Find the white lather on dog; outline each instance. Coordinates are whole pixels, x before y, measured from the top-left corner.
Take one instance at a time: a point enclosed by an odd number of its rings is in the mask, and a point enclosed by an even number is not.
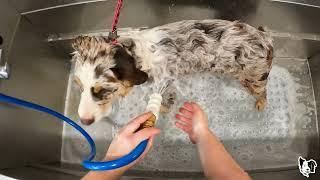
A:
[[[119,43],[115,45],[110,42],[108,38],[102,37],[94,37],[82,36],[75,39],[73,46],[75,50],[73,58],[75,62],[75,80],[80,87],[82,92],[78,112],[82,123],[88,125],[99,120],[108,114],[112,106],[112,102],[121,96],[124,97],[135,85],[139,85],[146,82],[153,82],[165,79],[174,79],[181,75],[204,71],[227,73],[238,79],[245,88],[257,98],[256,106],[258,110],[263,110],[266,104],[266,89],[267,79],[272,66],[273,52],[273,46],[271,37],[261,28],[257,29],[244,23],[221,20],[186,20],[165,25],[141,31],[128,36],[123,36],[118,39]]]

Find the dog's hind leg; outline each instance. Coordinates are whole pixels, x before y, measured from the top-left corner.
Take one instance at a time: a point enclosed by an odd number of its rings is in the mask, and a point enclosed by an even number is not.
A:
[[[253,95],[257,98],[256,105],[255,105],[257,110],[261,111],[264,110],[265,107],[267,103],[266,95],[267,96],[266,90],[267,80],[267,76],[264,80],[258,81],[260,80],[246,79],[240,80],[241,84]]]

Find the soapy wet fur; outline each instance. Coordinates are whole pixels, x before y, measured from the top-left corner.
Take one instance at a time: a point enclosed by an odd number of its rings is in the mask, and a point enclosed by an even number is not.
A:
[[[256,107],[259,110],[263,110],[266,104],[266,87],[269,74],[272,65],[273,53],[273,45],[272,38],[260,27],[257,29],[244,23],[221,20],[187,20],[161,26],[120,37],[119,44],[113,45],[106,37],[95,37],[81,36],[77,38],[73,44],[75,51],[73,58],[75,62],[75,75],[81,82],[83,90],[79,107],[79,115],[90,114],[97,120],[106,115],[107,115],[113,101],[121,97],[126,96],[135,85],[139,85],[143,83],[156,83],[165,80],[173,80],[181,75],[190,74],[198,72],[217,72],[229,74],[238,79],[243,86],[253,95],[257,98]]]

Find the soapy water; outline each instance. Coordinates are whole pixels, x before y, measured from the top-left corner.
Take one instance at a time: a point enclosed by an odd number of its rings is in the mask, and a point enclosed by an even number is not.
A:
[[[229,151],[244,168],[253,169],[261,166],[261,162],[264,162],[263,167],[272,166],[277,163],[269,157],[275,158],[279,162],[286,162],[291,156],[295,164],[297,152],[291,152],[290,147],[294,138],[301,129],[296,125],[302,122],[307,127],[312,118],[306,114],[314,112],[312,105],[308,107],[300,100],[304,93],[312,91],[312,88],[300,93],[302,86],[297,80],[287,69],[280,66],[274,65],[269,77],[267,89],[267,105],[264,111],[258,112],[255,108],[256,99],[243,88],[238,81],[225,75],[207,73],[184,76],[174,80],[167,85],[165,81],[152,85],[148,84],[137,86],[124,98],[115,103],[112,115],[109,117],[113,123],[102,123],[85,128],[95,140],[111,141],[120,128],[127,124],[131,119],[144,112],[150,95],[155,92],[165,92],[170,89],[176,93],[175,103],[167,114],[161,114],[155,125],[163,132],[155,140],[154,147],[145,159],[133,169],[172,171],[201,171],[201,165],[197,153],[196,146],[191,144],[186,134],[174,126],[174,116],[180,106],[186,101],[194,101],[201,105],[208,116],[210,129],[219,137]],[[64,139],[62,150],[62,160],[66,162],[77,163],[83,154],[87,153],[87,147],[82,146],[83,141],[64,126]],[[105,143],[100,147],[97,143],[98,157],[103,157],[105,152],[98,149],[105,149]],[[106,132],[109,128],[112,133]]]
[[[169,113],[160,115],[159,119],[156,124],[157,127],[163,130],[161,135],[157,138],[155,146],[156,151],[152,151],[153,154],[149,155],[137,168],[148,169],[169,170],[172,168],[167,165],[173,162],[190,161],[196,154],[196,150],[192,146],[186,134],[174,126],[175,121],[174,116],[183,102],[188,101],[197,102],[204,110],[208,115],[210,129],[226,144],[230,143],[230,146],[235,147],[234,151],[239,153],[238,157],[240,161],[249,161],[253,159],[255,154],[259,154],[259,150],[254,149],[258,144],[261,145],[264,141],[273,140],[270,144],[265,144],[262,150],[267,152],[278,151],[276,146],[272,143],[282,139],[290,139],[296,135],[296,122],[301,118],[301,114],[297,114],[299,108],[297,99],[299,86],[287,70],[279,66],[274,66],[270,74],[269,81],[267,88],[267,105],[264,111],[260,112],[256,110],[255,105],[256,99],[243,88],[238,81],[225,75],[208,73],[204,74],[195,74],[191,76],[184,76],[172,82],[168,88],[172,88],[176,90],[177,98],[174,105]],[[156,91],[159,85],[153,86],[138,86],[126,97],[119,102],[119,106],[116,111],[112,119],[116,120],[116,125],[112,127],[113,135],[132,118],[144,111],[150,93]],[[281,147],[285,147],[290,146],[290,140],[281,144]],[[158,162],[171,162],[165,165]],[[194,170],[192,164],[189,168]],[[186,166],[181,169],[185,170]],[[240,147],[237,152],[237,147]]]
[[[174,115],[183,102],[188,101],[196,102],[203,107],[204,111],[208,114],[210,127],[214,132],[225,139],[231,139],[248,137],[248,134],[256,135],[263,134],[264,137],[282,137],[294,135],[294,122],[289,119],[294,111],[295,100],[296,94],[294,84],[289,72],[279,67],[275,66],[270,74],[270,78],[267,89],[268,97],[268,104],[263,112],[258,112],[255,108],[255,103],[256,99],[245,90],[237,81],[225,75],[217,74],[213,75],[209,73],[205,74],[196,74],[192,76],[184,76],[172,82],[168,88],[173,88],[176,90],[177,98],[174,105],[168,114],[162,114],[156,125],[161,129],[165,129],[164,134],[169,137],[164,139],[166,145],[173,143],[178,140],[184,141],[186,136],[182,133],[173,125],[174,121]],[[111,118],[115,120],[114,133],[131,119],[145,110],[149,95],[153,92],[158,92],[158,88],[163,86],[163,81],[159,84],[135,87],[129,95],[119,101],[115,111]],[[279,130],[277,131],[267,128],[274,125],[276,124]]]

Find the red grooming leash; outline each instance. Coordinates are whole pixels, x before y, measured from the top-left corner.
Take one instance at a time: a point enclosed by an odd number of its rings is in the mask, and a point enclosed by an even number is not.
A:
[[[111,33],[110,31],[108,38],[113,42],[111,43],[115,44],[117,43],[117,39],[119,36],[117,34],[117,25],[119,20],[120,12],[123,2],[123,0],[117,0],[117,4],[114,11],[114,15],[112,24],[112,28]]]

